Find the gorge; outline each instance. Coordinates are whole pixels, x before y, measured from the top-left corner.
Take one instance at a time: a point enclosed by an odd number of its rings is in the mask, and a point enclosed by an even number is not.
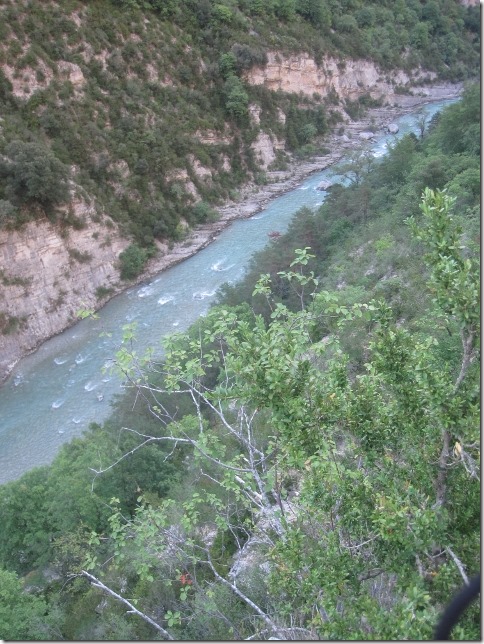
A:
[[[102,422],[110,413],[109,402],[113,395],[121,392],[119,376],[110,373],[109,367],[120,342],[123,324],[137,322],[137,339],[136,350],[140,353],[167,333],[184,330],[200,315],[205,314],[219,287],[225,281],[236,282],[241,278],[252,254],[267,243],[269,233],[274,230],[283,233],[295,212],[303,206],[316,207],[323,201],[326,193],[317,189],[321,181],[333,175],[329,169],[314,173],[296,189],[268,203],[261,212],[258,207],[252,216],[232,224],[203,251],[158,275],[142,286],[130,288],[122,295],[115,298],[99,312],[99,320],[86,319],[43,345],[36,353],[21,361],[0,390],[0,405],[2,409],[0,469],[0,483],[16,478],[33,466],[50,462],[61,445],[86,429],[90,422]],[[427,120],[450,101],[436,101],[398,119],[399,131],[397,136],[380,134],[376,142],[370,143],[373,154],[378,157],[384,154],[387,145],[410,131],[418,132],[418,117],[425,116]],[[97,400],[102,393],[103,401]]]
[[[82,641],[433,640],[439,617],[451,600],[480,570],[481,512],[480,467],[480,213],[481,180],[480,5],[474,0],[0,0],[0,639]],[[454,626],[452,639],[477,642],[481,637],[480,605],[475,601]]]
[[[28,223],[19,231],[0,230],[0,270],[3,276],[3,288],[0,292],[0,309],[7,318],[18,321],[18,325],[11,332],[0,335],[0,382],[6,378],[18,360],[38,347],[42,342],[75,323],[77,311],[81,308],[97,309],[115,294],[126,289],[126,284],[119,280],[119,255],[130,243],[121,235],[108,216],[102,224],[98,219],[95,208],[84,201],[74,199],[67,207],[85,222],[81,230],[60,228],[47,221]],[[370,127],[381,130],[398,116],[428,102],[457,96],[463,87],[459,84],[416,86],[410,95],[394,95],[389,84],[371,83],[376,71],[374,66],[366,64],[339,77],[337,85],[341,99],[356,96],[368,91],[375,93],[387,104],[387,108],[372,108],[366,118],[354,122],[347,118],[345,139],[334,134],[327,141],[329,153],[308,162],[294,161],[287,171],[267,171],[269,186],[261,188],[250,183],[242,189],[238,200],[218,208],[218,222],[197,226],[181,243],[159,245],[157,254],[148,263],[137,282],[177,263],[202,248],[232,220],[255,212],[271,197],[286,191],[305,175],[332,164],[347,150],[360,145],[358,133]],[[316,73],[313,62],[305,56],[303,68],[309,63],[310,72],[304,75],[298,65],[295,69],[270,71],[263,74],[254,72],[250,79],[252,84],[269,83],[284,84],[286,92],[301,84],[301,91],[321,90],[321,72]],[[270,136],[261,132],[253,146],[263,169],[275,159],[275,143]]]

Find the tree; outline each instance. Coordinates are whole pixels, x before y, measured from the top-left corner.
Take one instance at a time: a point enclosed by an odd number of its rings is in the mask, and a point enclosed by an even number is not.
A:
[[[46,208],[68,200],[69,196],[69,168],[58,160],[48,148],[39,143],[27,143],[19,140],[10,142],[6,149],[6,160],[2,161],[0,171],[6,178],[7,182],[6,194],[13,201],[24,203],[30,201],[36,201]]]
[[[122,280],[131,280],[138,276],[142,271],[148,258],[148,254],[146,250],[141,248],[136,244],[132,243],[123,251],[119,254],[120,266],[120,275]]]
[[[14,481],[0,487],[0,503],[4,517],[0,527],[0,560],[2,566],[22,572],[28,571],[44,557],[52,536],[52,528],[50,524],[48,513],[48,500],[46,492],[48,475],[47,468],[43,467],[29,471],[20,481]]]
[[[314,27],[319,28],[323,27],[328,28],[331,24],[331,13],[327,4],[321,0],[297,0],[296,7],[296,11],[313,25]]]
[[[221,309],[210,312],[196,336],[175,336],[167,341],[164,364],[134,361],[128,348],[118,354],[119,365],[165,430],[160,436],[143,435],[139,446],[156,441],[192,448],[191,470],[197,472],[198,488],[181,503],[170,500],[155,504],[142,501],[134,519],[125,519],[114,504],[110,538],[118,566],[128,560],[141,580],[169,579],[162,593],[165,612],[156,623],[172,637],[184,637],[203,612],[215,610],[210,598],[223,587],[242,603],[239,618],[226,624],[246,637],[365,638],[430,638],[441,602],[478,563],[478,529],[470,533],[463,526],[462,512],[474,522],[479,513],[476,372],[478,309],[476,264],[460,255],[457,232],[453,228],[448,197],[428,191],[422,206],[426,224],[411,224],[430,251],[427,257],[440,320],[431,333],[415,333],[397,326],[390,308],[381,302],[345,306],[333,292],[317,291],[317,279],[304,271],[310,259],[307,249],[298,251],[290,269],[280,274],[299,294],[301,308],[293,313],[273,298],[269,276],[261,276],[253,295],[265,299],[271,312],[269,322]],[[365,370],[351,378],[339,340],[359,318],[371,325]],[[462,341],[460,367],[439,349],[437,338],[441,324],[459,325]],[[195,414],[178,419],[168,412],[158,398],[167,391],[191,396]],[[238,566],[214,544],[225,534],[232,536],[240,562],[249,551],[251,565]],[[84,574],[100,587],[104,584],[94,573],[102,560],[93,555]],[[153,387],[150,374],[162,371],[164,387]],[[316,332],[325,318],[333,332],[323,338]],[[465,509],[454,501],[473,491]],[[249,614],[252,633],[240,627]],[[269,565],[264,577],[255,561]]]
[[[443,153],[448,154],[465,153],[473,153],[478,156],[480,155],[479,119],[480,101],[480,93],[478,85],[467,88],[464,94],[463,100],[451,106],[442,115],[440,123],[441,127],[439,130],[440,134],[439,140]]]
[[[18,211],[15,207],[10,201],[4,200],[0,200],[0,229],[5,227],[14,221]]]
[[[275,11],[278,18],[282,20],[288,21],[294,18],[296,11],[296,0],[277,0],[275,7]]]
[[[348,160],[343,163],[336,165],[332,171],[333,176],[334,175],[342,176],[347,183],[358,186],[367,178],[375,163],[375,158],[370,148],[367,146],[351,151],[348,155]]]
[[[403,137],[391,147],[391,153],[382,163],[381,172],[383,181],[389,186],[399,186],[403,184],[415,163],[417,140],[414,134],[410,134]]]
[[[244,120],[248,114],[248,106],[249,98],[247,93],[244,88],[242,81],[236,75],[230,75],[224,84],[225,106],[226,110],[231,116],[237,120]]]
[[[423,226],[417,226],[413,218],[409,222],[417,239],[424,241],[430,249],[425,259],[431,267],[430,285],[435,295],[435,302],[458,327],[462,344],[462,357],[459,371],[453,387],[451,400],[458,401],[458,409],[465,403],[459,399],[461,388],[468,372],[477,356],[480,333],[480,293],[477,261],[470,257],[465,257],[462,252],[463,247],[460,241],[461,231],[454,226],[450,211],[454,201],[442,192],[426,189],[422,206],[425,222]],[[437,492],[436,504],[440,506],[445,503],[447,488],[447,470],[451,453],[451,433],[444,425],[443,434],[443,445],[439,460],[440,470],[436,486]],[[473,448],[477,437],[472,431],[470,437],[460,435],[455,448],[459,457],[470,476],[477,477],[477,466],[471,454],[466,451],[466,446]],[[459,427],[460,421],[454,418],[455,426]]]
[[[222,77],[226,80],[232,76],[235,76],[236,66],[236,58],[233,52],[229,52],[220,55],[218,66]]]
[[[5,640],[39,640],[50,639],[51,634],[46,626],[46,606],[44,601],[37,597],[24,592],[22,585],[15,574],[0,568],[0,632]]]

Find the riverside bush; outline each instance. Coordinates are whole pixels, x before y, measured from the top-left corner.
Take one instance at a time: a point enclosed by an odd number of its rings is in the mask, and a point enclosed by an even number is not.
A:
[[[8,198],[18,203],[37,202],[44,206],[51,206],[66,201],[69,196],[68,184],[69,168],[57,159],[47,147],[37,143],[30,143],[17,140],[10,143],[5,150],[6,156],[0,163],[0,176],[4,176],[5,184],[4,191]]]
[[[120,275],[122,280],[130,280],[135,278],[142,272],[149,255],[146,250],[141,248],[136,244],[131,244],[130,246],[120,253],[119,257],[120,263]]]

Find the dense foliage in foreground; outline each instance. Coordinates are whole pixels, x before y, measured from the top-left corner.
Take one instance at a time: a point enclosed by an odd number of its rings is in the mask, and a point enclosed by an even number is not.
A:
[[[446,110],[423,141],[407,136],[377,168],[357,158],[340,170],[353,180],[353,186],[335,187],[318,213],[301,213],[287,237],[272,243],[260,262],[286,255],[286,265],[268,267],[252,285],[246,302],[220,305],[186,333],[166,340],[166,362],[133,360],[131,327],[116,362],[133,384],[132,396],[118,402],[116,414],[103,427],[93,426],[87,438],[66,445],[51,467],[40,468],[1,488],[0,552],[7,603],[18,610],[0,614],[0,631],[8,637],[86,639],[228,639],[233,638],[430,639],[441,608],[480,564],[479,431],[479,276],[476,238],[479,165],[478,88],[470,88],[462,101]],[[479,614],[474,607],[453,632],[457,639],[479,639]],[[432,186],[417,209],[422,183]],[[21,575],[30,593],[22,593],[14,571]]]

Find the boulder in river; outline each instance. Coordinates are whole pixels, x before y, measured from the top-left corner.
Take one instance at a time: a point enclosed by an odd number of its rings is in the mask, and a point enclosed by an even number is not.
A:
[[[317,189],[318,190],[324,191],[328,189],[332,184],[331,182],[323,180],[318,184]]]
[[[390,134],[394,134],[398,133],[399,129],[399,128],[398,124],[394,123],[391,123],[387,125],[387,129]]]
[[[370,140],[374,138],[375,136],[375,134],[373,132],[369,131],[364,131],[359,133],[359,138],[362,140]]]

